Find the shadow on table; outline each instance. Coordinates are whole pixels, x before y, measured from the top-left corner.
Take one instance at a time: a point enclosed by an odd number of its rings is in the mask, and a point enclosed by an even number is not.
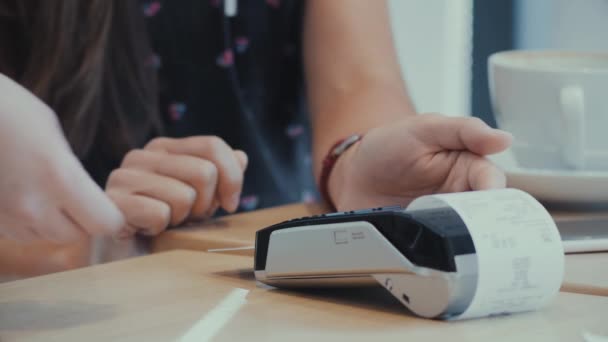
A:
[[[360,308],[400,315],[415,315],[403,305],[386,290],[380,286],[353,287],[351,288],[329,288],[311,289],[307,288],[289,289],[280,289],[258,283],[259,288],[282,295],[301,298],[305,298],[347,306]],[[236,269],[234,270],[215,272],[214,274],[221,277],[235,279],[241,281],[247,281],[256,282],[253,269]]]
[[[206,230],[215,230],[213,229],[222,230],[231,227],[231,225],[226,217],[217,217],[219,218],[207,219],[199,221],[193,221],[172,229],[174,231],[195,231],[203,229]]]
[[[71,301],[44,302],[24,300],[20,301],[4,302],[0,303],[0,332],[57,330],[84,325],[110,319],[118,313],[113,305],[103,305]]]
[[[380,286],[371,286],[367,287],[345,288],[307,289],[278,289],[270,288],[269,291],[273,291],[284,295],[308,298],[341,305],[360,308],[394,314],[403,315],[414,315],[384,288]]]
[[[240,280],[251,281],[256,281],[253,269],[249,268],[244,268],[246,269],[237,269],[225,271],[218,272],[214,272],[213,274],[224,278],[236,279]]]

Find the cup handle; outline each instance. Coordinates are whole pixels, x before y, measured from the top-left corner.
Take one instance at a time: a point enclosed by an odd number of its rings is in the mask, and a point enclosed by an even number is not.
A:
[[[584,94],[582,88],[578,86],[568,86],[561,89],[560,96],[561,118],[562,130],[563,136],[561,150],[562,158],[565,164],[575,169],[581,169],[585,167],[584,144],[585,131],[584,122],[585,111],[584,108]]]

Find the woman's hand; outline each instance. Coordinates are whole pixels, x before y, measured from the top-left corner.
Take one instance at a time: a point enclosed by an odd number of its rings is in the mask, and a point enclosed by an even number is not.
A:
[[[0,236],[29,243],[36,240],[47,240],[55,242],[67,242],[77,240],[88,235],[113,235],[124,225],[123,217],[117,208],[91,179],[72,152],[65,139],[57,119],[53,111],[25,89],[0,73]]]
[[[379,127],[368,132],[359,143],[347,151],[338,161],[331,175],[329,186],[330,195],[339,210],[350,210],[376,206],[400,204],[405,205],[417,197],[428,194],[500,188],[505,186],[505,175],[488,160],[484,156],[502,151],[510,145],[512,138],[508,133],[491,128],[477,118],[453,118],[427,114],[404,118],[399,122]]]
[[[221,138],[210,136],[199,136],[181,139],[158,138],[153,140],[143,149],[130,151],[124,159],[120,168],[111,173],[106,188],[106,192],[122,211],[126,218],[126,223],[119,237],[126,238],[138,232],[147,235],[156,235],[168,227],[178,225],[188,220],[203,219],[212,216],[220,206],[229,212],[233,212],[238,208],[245,170],[248,162],[245,152],[232,150]]]

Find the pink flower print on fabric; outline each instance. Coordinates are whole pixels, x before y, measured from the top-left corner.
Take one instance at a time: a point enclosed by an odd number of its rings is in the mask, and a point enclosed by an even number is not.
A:
[[[232,50],[230,49],[226,49],[228,50],[223,51],[217,58],[216,62],[218,66],[223,67],[229,67],[233,65],[234,63],[234,54]]]
[[[147,67],[151,67],[157,69],[158,69],[162,66],[162,62],[160,56],[156,54],[152,54],[148,56],[145,61],[145,66]]]
[[[161,1],[151,1],[143,5],[144,15],[147,17],[153,17],[157,15],[160,10],[162,6],[160,2]]]
[[[304,126],[300,124],[292,124],[287,127],[286,132],[287,136],[293,139],[298,137],[302,135],[304,132]]]
[[[246,37],[242,36],[235,38],[235,49],[237,53],[243,53],[248,49],[249,45],[249,39]]]
[[[169,107],[169,118],[173,121],[177,121],[181,120],[187,111],[187,105],[181,102],[174,102],[176,103],[172,103]]]
[[[271,7],[275,8],[275,9],[280,7],[281,3],[281,0],[266,0],[266,3]]]
[[[304,190],[301,195],[301,201],[304,203],[315,203],[316,201],[316,197],[314,193],[312,191],[308,190]]]
[[[254,210],[258,207],[259,201],[259,197],[255,195],[251,195],[247,196],[241,197],[240,206],[243,210],[248,211]]]

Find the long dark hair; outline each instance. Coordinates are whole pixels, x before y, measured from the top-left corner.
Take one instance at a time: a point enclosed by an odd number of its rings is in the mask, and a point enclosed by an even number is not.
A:
[[[120,158],[127,150],[143,143],[145,139],[162,131],[162,125],[157,112],[155,72],[145,62],[150,55],[143,20],[137,0],[0,0],[0,72],[5,73],[23,85],[48,104],[58,115],[67,137],[76,155],[82,159],[93,158],[91,152],[104,154],[104,158]]]

